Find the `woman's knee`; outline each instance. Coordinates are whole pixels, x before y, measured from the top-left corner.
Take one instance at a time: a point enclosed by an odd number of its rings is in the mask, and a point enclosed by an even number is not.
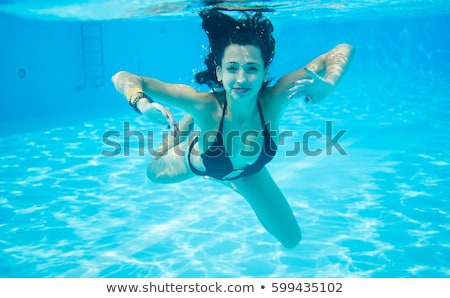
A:
[[[165,169],[160,167],[162,166],[158,163],[161,163],[156,159],[154,159],[148,164],[147,169],[147,178],[154,183],[163,184],[171,183],[171,182]]]
[[[178,165],[176,166],[172,164],[168,163],[164,163],[164,161],[158,159],[154,159],[147,165],[147,178],[154,183],[163,184],[168,184],[180,182],[185,180],[191,177],[193,175],[186,171],[182,165]]]

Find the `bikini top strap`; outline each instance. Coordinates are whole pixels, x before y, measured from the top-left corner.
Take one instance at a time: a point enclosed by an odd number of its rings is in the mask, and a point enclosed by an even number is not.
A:
[[[264,129],[266,129],[266,125],[264,117],[261,106],[258,98],[257,103],[257,104],[260,116],[261,122],[262,124]]]
[[[223,129],[223,124],[226,110],[227,106],[227,100],[225,99],[223,107],[223,111],[221,121],[219,127],[219,132],[222,133]]]

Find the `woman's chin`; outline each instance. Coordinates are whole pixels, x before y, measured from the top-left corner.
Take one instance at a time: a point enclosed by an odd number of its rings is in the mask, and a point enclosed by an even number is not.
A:
[[[252,90],[240,91],[235,91],[234,89],[231,93],[232,97],[236,99],[237,100],[245,101],[250,100],[256,97],[258,95],[250,91]]]

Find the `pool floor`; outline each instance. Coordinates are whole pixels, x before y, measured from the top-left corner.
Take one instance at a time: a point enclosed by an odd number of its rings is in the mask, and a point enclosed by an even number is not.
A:
[[[0,136],[1,179],[0,184],[0,277],[450,277],[450,222],[449,207],[450,148],[447,129],[450,124],[450,106],[448,92],[448,77],[424,81],[424,86],[410,84],[409,78],[400,78],[395,73],[390,77],[365,79],[350,77],[321,105],[290,104],[281,127],[295,132],[267,167],[288,199],[302,229],[303,241],[295,249],[285,249],[262,227],[245,201],[232,191],[213,181],[198,177],[174,185],[156,185],[146,179],[145,171],[150,155],[140,156],[136,138],[132,140],[129,155],[105,156],[100,153],[106,149],[101,137],[109,130],[123,130],[123,122],[129,122],[132,129],[143,132],[161,129],[129,111],[106,118],[85,120],[81,118],[74,124]],[[285,156],[308,130],[325,131],[327,120],[332,122],[334,131],[347,130],[340,141],[347,155],[342,155],[333,148],[332,155],[307,156],[301,152],[292,156]],[[322,148],[325,138],[312,145]],[[377,86],[371,86],[367,81],[377,81]]]

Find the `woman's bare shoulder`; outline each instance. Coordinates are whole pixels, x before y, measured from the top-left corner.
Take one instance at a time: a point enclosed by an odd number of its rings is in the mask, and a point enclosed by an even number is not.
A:
[[[225,97],[223,97],[219,94],[212,92],[198,92],[198,100],[199,104],[195,106],[195,110],[192,113],[197,124],[199,124],[201,127],[206,125],[211,122],[212,116],[213,118],[215,114],[220,113],[221,109],[222,102]]]

